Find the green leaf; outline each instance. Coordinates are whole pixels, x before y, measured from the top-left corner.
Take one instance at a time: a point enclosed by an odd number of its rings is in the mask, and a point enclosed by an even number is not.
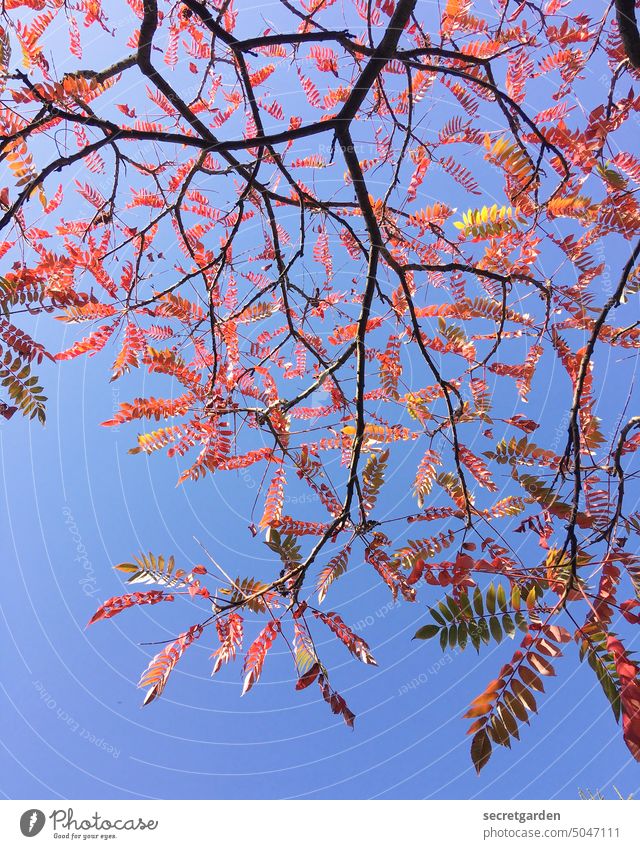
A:
[[[480,634],[479,630],[478,625],[474,620],[469,623],[469,635],[473,646],[479,653],[480,645]]]
[[[435,624],[428,624],[415,631],[414,639],[428,640],[435,636],[440,630],[439,626]]]
[[[126,562],[116,565],[115,569],[129,575],[128,584],[140,583],[147,584],[157,584],[174,587],[180,585],[189,586],[190,580],[185,570],[175,568],[175,559],[171,555],[166,561],[163,555],[157,556],[151,553],[146,554],[141,553],[139,557],[134,557],[135,563]]]
[[[447,601],[448,607],[454,619],[460,618],[461,613],[461,609],[459,605],[456,601],[452,596],[447,596]]]
[[[432,617],[440,626],[444,626],[446,623],[445,619],[433,608],[430,608],[429,611]]]
[[[468,628],[466,622],[461,621],[458,626],[458,643],[460,650],[464,650],[466,647],[468,639]]]
[[[488,645],[491,641],[491,637],[487,621],[484,617],[478,621],[478,629],[479,635],[483,642]]]
[[[468,595],[465,591],[465,593],[459,597],[459,602],[460,608],[462,612],[467,619],[471,619],[473,616],[473,612]]]
[[[528,624],[524,616],[518,611],[515,615],[515,622],[518,627],[524,632],[528,631]]]
[[[454,620],[454,615],[451,611],[447,605],[446,606],[442,601],[438,602],[438,606],[444,617],[450,622]]]
[[[502,641],[503,636],[502,631],[499,620],[496,616],[492,616],[489,621],[489,626],[491,634],[498,644]]]
[[[491,615],[495,614],[496,604],[496,592],[493,583],[491,583],[487,591],[486,596],[486,606],[487,610]]]
[[[507,636],[512,639],[514,638],[516,631],[515,625],[512,618],[509,614],[504,614],[502,618],[502,626]]]

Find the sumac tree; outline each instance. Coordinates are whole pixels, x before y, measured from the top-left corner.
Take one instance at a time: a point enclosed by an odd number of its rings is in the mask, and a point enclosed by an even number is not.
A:
[[[259,509],[249,529],[266,555],[263,575],[238,577],[227,563],[185,564],[151,553],[117,566],[130,583],[156,586],[105,601],[91,621],[109,618],[129,607],[193,598],[203,612],[155,656],[142,678],[147,704],[161,694],[175,665],[195,639],[211,640],[214,672],[237,658],[243,662],[244,693],[258,682],[271,646],[287,639],[300,689],[316,685],[332,710],[352,726],[355,715],[335,690],[314,635],[334,635],[359,662],[375,664],[371,648],[328,606],[335,580],[345,581],[355,560],[399,602],[428,606],[418,637],[461,649],[513,640],[493,681],[470,702],[471,757],[479,771],[496,745],[509,746],[534,714],[559,656],[570,651],[592,668],[635,759],[640,759],[640,681],[627,646],[640,620],[640,575],[634,462],[640,439],[637,393],[607,390],[607,362],[632,358],[640,343],[637,301],[640,284],[640,161],[633,151],[640,114],[638,34],[634,4],[449,0],[437,6],[408,0],[282,0],[269,8],[269,25],[243,0],[5,0],[2,6],[0,115],[5,186],[0,193],[3,415],[45,416],[45,399],[32,369],[50,353],[30,336],[32,315],[44,312],[83,331],[55,360],[99,354],[111,363],[111,380],[144,368],[164,394],[130,399],[104,425],[132,423],[132,454],[166,453],[183,458],[182,483],[254,467],[262,482]],[[402,482],[408,497],[388,496],[390,475]]]

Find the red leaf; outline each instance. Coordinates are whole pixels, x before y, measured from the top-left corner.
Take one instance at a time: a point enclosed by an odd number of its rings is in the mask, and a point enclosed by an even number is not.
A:
[[[104,602],[91,619],[88,624],[89,625],[101,620],[110,618],[124,610],[130,607],[148,604],[155,604],[161,601],[174,601],[174,596],[158,590],[152,590],[145,592],[137,592],[123,595],[119,597],[113,597]]]
[[[318,676],[320,672],[320,665],[315,662],[307,672],[300,677],[296,683],[295,690],[301,690],[306,688],[312,684]]]
[[[242,695],[246,694],[250,690],[260,677],[267,654],[280,630],[280,624],[279,620],[273,620],[267,624],[250,647],[245,658],[244,667],[245,677],[243,686]]]
[[[620,697],[624,741],[635,759],[640,761],[640,683],[638,679],[638,668],[635,663],[630,661],[624,648],[618,638],[610,634],[607,639],[607,648],[614,658],[617,672],[621,682]]]

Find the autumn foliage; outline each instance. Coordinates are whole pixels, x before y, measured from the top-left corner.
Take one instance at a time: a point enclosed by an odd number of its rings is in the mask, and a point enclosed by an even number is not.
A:
[[[425,621],[415,637],[436,640],[444,651],[504,643],[504,664],[467,710],[473,763],[480,771],[496,745],[510,747],[539,709],[561,654],[589,664],[634,757],[640,761],[640,678],[628,646],[640,621],[640,568],[634,463],[640,432],[634,392],[599,410],[608,362],[635,356],[640,339],[636,305],[640,286],[640,161],[633,149],[640,113],[638,34],[633,3],[602,4],[449,0],[438,7],[409,0],[291,0],[274,11],[278,29],[265,29],[251,5],[238,0],[139,0],[101,4],[99,0],[6,0],[0,20],[0,142],[5,178],[0,196],[0,381],[6,393],[0,411],[45,420],[44,383],[32,371],[45,360],[100,356],[113,380],[129,380],[131,394],[105,426],[131,424],[131,454],[180,457],[182,485],[249,469],[261,483],[258,508],[249,528],[266,561],[261,576],[238,575],[223,557],[177,567],[173,559],[147,553],[116,567],[132,583],[155,587],[106,600],[90,621],[110,618],[133,606],[192,598],[203,613],[155,655],[140,682],[147,703],[161,695],[175,666],[195,640],[211,641],[213,673],[239,659],[245,694],[259,682],[274,643],[290,647],[298,690],[315,685],[331,710],[352,727],[355,714],[334,687],[313,635],[332,636],[360,663],[376,664],[371,647],[329,607],[333,588],[357,562],[399,602],[423,605]],[[75,340],[54,355],[32,337],[32,317],[42,312],[65,324]],[[146,370],[153,393],[140,398],[135,370]]]

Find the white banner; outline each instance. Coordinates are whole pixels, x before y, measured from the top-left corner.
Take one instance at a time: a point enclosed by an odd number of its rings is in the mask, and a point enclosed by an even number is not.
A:
[[[31,801],[0,801],[0,845],[9,849],[78,845],[103,845],[106,841],[116,849],[157,846],[184,849],[214,845],[256,846],[260,849],[286,849],[302,846],[306,849],[353,846],[418,849],[435,846],[447,849],[493,847],[532,849],[558,847],[614,847],[618,849],[638,849],[638,809],[634,801],[536,801],[516,802],[494,801],[273,801]]]

